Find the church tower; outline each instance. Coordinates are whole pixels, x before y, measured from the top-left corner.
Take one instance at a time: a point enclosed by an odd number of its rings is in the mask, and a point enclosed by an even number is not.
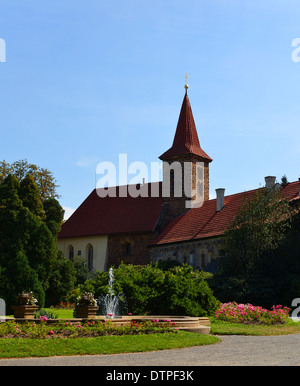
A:
[[[185,84],[185,93],[174,138],[172,147],[159,157],[163,162],[163,201],[166,206],[168,220],[171,220],[184,213],[191,208],[197,206],[201,206],[205,200],[209,200],[209,164],[212,160],[201,148],[187,91],[189,86]]]

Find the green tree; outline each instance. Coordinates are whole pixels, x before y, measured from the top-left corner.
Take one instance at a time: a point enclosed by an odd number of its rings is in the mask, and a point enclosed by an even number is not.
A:
[[[51,198],[43,201],[43,207],[45,211],[46,219],[46,223],[53,235],[56,239],[61,227],[61,225],[63,221],[64,215],[64,211],[63,209],[57,200],[53,198]]]
[[[220,270],[234,275],[249,274],[254,270],[262,255],[267,251],[274,250],[282,244],[291,226],[293,212],[287,200],[283,199],[280,192],[274,188],[269,190],[263,189],[259,190],[255,196],[249,200],[245,200],[240,208],[234,221],[227,229],[224,236],[223,243],[224,255],[220,259]]]
[[[47,226],[47,222],[39,190],[36,186],[32,177],[27,174],[20,182],[16,176],[10,174],[0,184],[0,297],[4,298],[8,304],[15,299],[18,293],[24,290],[30,290],[34,292],[40,306],[44,305],[46,295],[51,283],[55,282],[54,277],[61,277],[60,285],[56,285],[57,296],[60,300],[65,292],[65,297],[74,285],[72,264],[63,262],[56,243],[55,236]],[[51,298],[54,299],[54,287],[51,293]]]
[[[22,160],[16,161],[10,164],[4,160],[0,162],[0,182],[4,180],[10,173],[17,177],[18,181],[21,182],[28,174],[32,176],[40,192],[42,200],[50,198],[59,198],[57,191],[57,182],[52,172],[47,169],[38,166],[34,164],[30,164],[27,160]]]
[[[299,230],[296,232],[296,209],[282,197],[280,191],[273,189],[268,191],[262,189],[252,199],[244,202],[237,215],[232,225],[228,227],[224,239],[223,250],[218,260],[218,270],[209,281],[216,297],[223,302],[234,301],[244,303],[250,303],[266,307],[270,307],[275,304],[291,305],[283,302],[291,295],[286,296],[288,286],[287,277],[294,271],[296,279],[300,277],[300,257],[296,245],[300,246],[299,239]]]
[[[71,293],[75,286],[76,280],[76,274],[74,266],[71,261],[66,259],[61,251],[58,251],[57,257],[54,264],[52,269],[52,273],[49,279],[49,286],[46,292],[46,306],[55,305],[61,302],[69,300]]]
[[[0,258],[1,274],[2,278],[0,287],[1,297],[5,299],[9,307],[9,302],[16,300],[17,292],[22,286],[22,290],[34,290],[38,292],[39,300],[43,303],[45,295],[42,287],[38,281],[38,275],[30,266],[26,252],[26,248],[30,242],[30,233],[34,228],[37,221],[29,209],[23,206],[23,203],[19,196],[20,184],[15,176],[9,175],[5,179],[0,185]]]
[[[40,219],[43,220],[45,219],[45,213],[39,189],[34,181],[33,176],[28,173],[20,182],[19,196],[23,203],[23,206],[26,207],[35,215]]]
[[[7,281],[8,285],[6,289],[6,301],[9,306],[15,304],[17,295],[23,291],[32,291],[37,299],[40,305],[44,305],[45,299],[45,292],[43,286],[40,281],[37,273],[30,265],[27,258],[26,254],[21,250],[16,253],[16,255],[14,258],[9,260],[7,266],[7,273],[6,275],[9,280]]]

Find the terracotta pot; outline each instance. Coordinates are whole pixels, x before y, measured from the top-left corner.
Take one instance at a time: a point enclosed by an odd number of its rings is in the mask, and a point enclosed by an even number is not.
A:
[[[38,306],[32,305],[14,305],[16,306],[11,306],[14,312],[14,317],[17,319],[34,319],[34,315],[36,310],[38,309]]]
[[[76,309],[76,314],[77,318],[90,319],[95,319],[96,317],[96,313],[99,307],[95,306],[76,306],[75,311]]]

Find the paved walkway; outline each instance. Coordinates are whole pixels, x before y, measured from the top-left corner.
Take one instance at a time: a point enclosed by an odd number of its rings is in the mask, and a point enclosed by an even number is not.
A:
[[[221,336],[222,342],[212,345],[195,347],[180,349],[140,353],[105,355],[59,357],[37,358],[11,359],[4,359],[0,360],[0,366],[300,366],[300,334],[292,334],[294,335],[274,336]]]

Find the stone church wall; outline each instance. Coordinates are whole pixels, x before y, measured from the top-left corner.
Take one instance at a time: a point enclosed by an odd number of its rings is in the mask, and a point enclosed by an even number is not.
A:
[[[155,238],[155,234],[151,232],[147,233],[121,234],[114,234],[108,236],[108,259],[107,270],[111,266],[118,267],[123,261],[125,264],[144,265],[150,263],[150,251],[148,247],[149,243]]]
[[[205,270],[207,270],[213,261],[218,257],[222,242],[221,238],[219,237],[217,238],[213,238],[183,242],[166,245],[157,246],[152,248],[150,254],[152,262],[156,262],[160,260],[164,261],[169,260],[175,260],[182,264],[182,263],[186,263],[191,265],[194,269],[199,268]]]

